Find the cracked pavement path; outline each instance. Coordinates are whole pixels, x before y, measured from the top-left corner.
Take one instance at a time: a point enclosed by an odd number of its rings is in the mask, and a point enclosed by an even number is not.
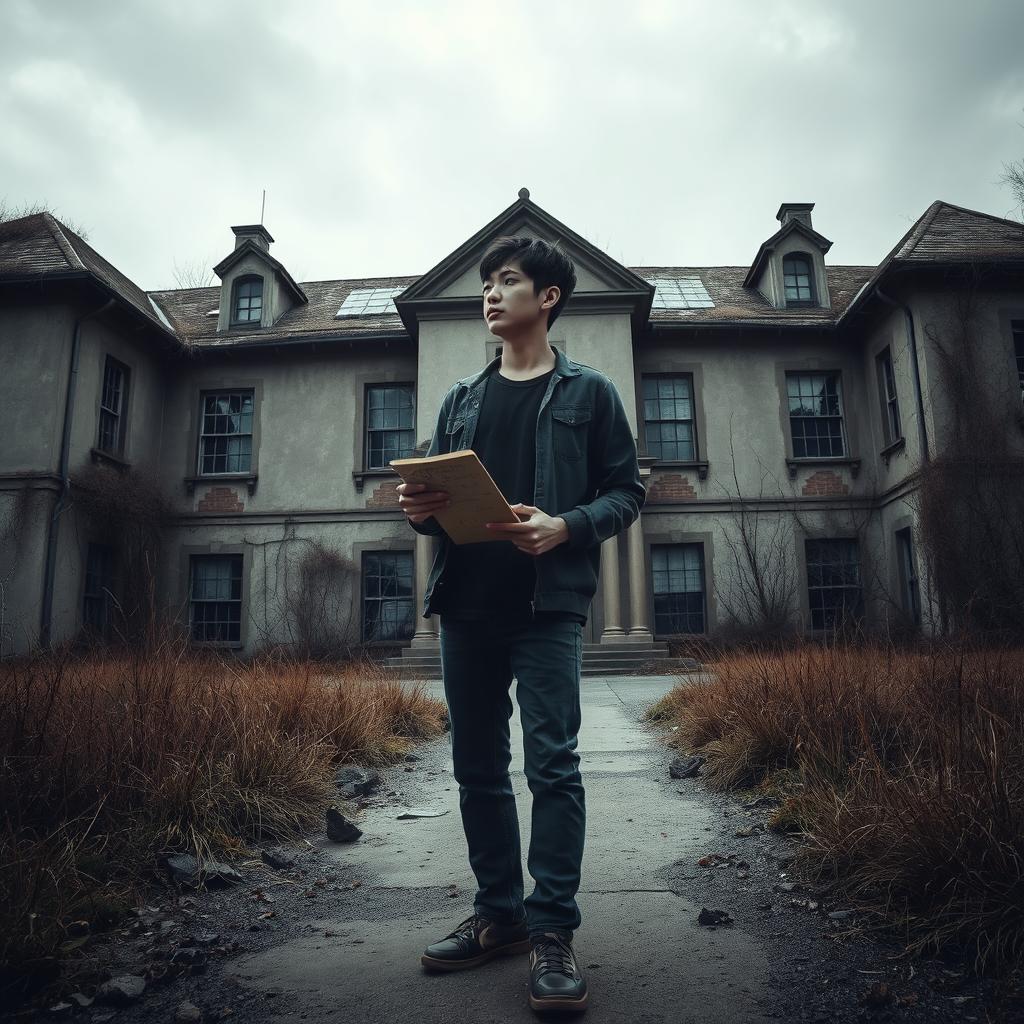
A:
[[[757,1004],[769,971],[764,943],[739,927],[709,929],[696,924],[702,904],[669,878],[680,861],[691,867],[708,850],[709,834],[720,830],[720,812],[702,800],[680,795],[668,782],[666,766],[672,755],[639,720],[639,713],[675,685],[676,677],[587,677],[582,688],[583,719],[579,747],[587,804],[588,826],[579,903],[584,921],[574,940],[592,995],[587,1021],[741,1022],[767,1019]],[[233,962],[233,972],[240,985],[286,995],[290,1008],[315,1018],[438,1021],[469,1017],[478,1021],[535,1020],[526,1002],[527,957],[499,959],[472,971],[441,975],[423,974],[418,961],[421,949],[470,913],[475,885],[467,860],[447,735],[422,747],[413,773],[389,771],[381,791],[400,789],[404,802],[449,808],[442,817],[397,821],[395,804],[367,808],[359,822],[365,837],[351,846],[319,841],[323,854],[361,884],[328,914],[308,918],[307,933]],[[517,707],[513,720],[513,775],[525,856],[528,844],[530,796],[522,770],[522,736]],[[429,691],[443,700],[440,683],[430,683]]]

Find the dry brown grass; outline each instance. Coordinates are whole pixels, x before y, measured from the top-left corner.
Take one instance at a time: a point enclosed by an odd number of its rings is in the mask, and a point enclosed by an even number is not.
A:
[[[800,832],[803,842],[796,866],[837,896],[854,902],[887,927],[902,927],[912,952],[955,946],[970,954],[978,971],[1019,963],[1024,953],[1024,650],[945,646],[919,652],[882,647],[807,646],[783,652],[750,652],[720,659],[713,667],[714,679],[679,685],[651,711],[651,719],[677,725],[678,744],[706,755],[705,776],[713,787],[774,789],[786,797],[772,824]]]
[[[369,663],[328,666],[321,662],[258,659],[246,664],[193,652],[180,644],[166,643],[148,654],[74,656],[70,651],[0,664],[0,757],[0,991],[17,980],[43,982],[58,969],[53,958],[68,950],[64,926],[69,919],[86,918],[99,929],[114,922],[151,886],[162,849],[215,857],[248,852],[249,843],[294,837],[321,822],[332,792],[333,767],[350,761],[381,765],[402,756],[416,739],[438,734],[444,729],[444,707],[417,688],[402,685]]]

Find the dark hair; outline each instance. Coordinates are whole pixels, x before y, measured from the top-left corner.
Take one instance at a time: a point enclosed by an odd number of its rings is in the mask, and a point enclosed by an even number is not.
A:
[[[480,264],[481,281],[485,282],[492,273],[504,264],[514,260],[518,263],[524,274],[533,281],[535,294],[539,294],[542,289],[554,285],[560,289],[560,298],[548,314],[548,328],[553,324],[568,301],[576,285],[575,269],[572,260],[564,251],[542,240],[524,236],[513,237],[507,236],[495,239],[485,253]]]

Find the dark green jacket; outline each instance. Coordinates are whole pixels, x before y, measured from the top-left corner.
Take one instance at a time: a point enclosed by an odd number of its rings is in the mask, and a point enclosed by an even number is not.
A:
[[[555,348],[556,365],[543,398],[537,422],[535,491],[532,504],[550,515],[563,517],[568,529],[568,541],[534,559],[537,580],[532,605],[535,610],[561,610],[587,615],[597,586],[601,542],[629,527],[637,519],[646,495],[640,479],[635,442],[620,398],[612,382],[596,369],[571,361]],[[478,417],[490,375],[500,367],[500,355],[478,374],[458,381],[444,397],[427,456],[472,448]],[[412,525],[417,532],[441,537],[426,587],[423,615],[435,614],[443,603],[445,565],[451,542],[434,518]]]

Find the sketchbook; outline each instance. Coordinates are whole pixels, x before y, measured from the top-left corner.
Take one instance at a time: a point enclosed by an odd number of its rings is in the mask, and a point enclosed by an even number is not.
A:
[[[513,510],[473,450],[462,450],[430,457],[391,460],[389,464],[408,483],[425,483],[429,488],[448,493],[452,505],[435,513],[434,517],[453,542],[460,545],[492,541],[498,539],[485,527],[488,522],[517,523],[522,521]]]

